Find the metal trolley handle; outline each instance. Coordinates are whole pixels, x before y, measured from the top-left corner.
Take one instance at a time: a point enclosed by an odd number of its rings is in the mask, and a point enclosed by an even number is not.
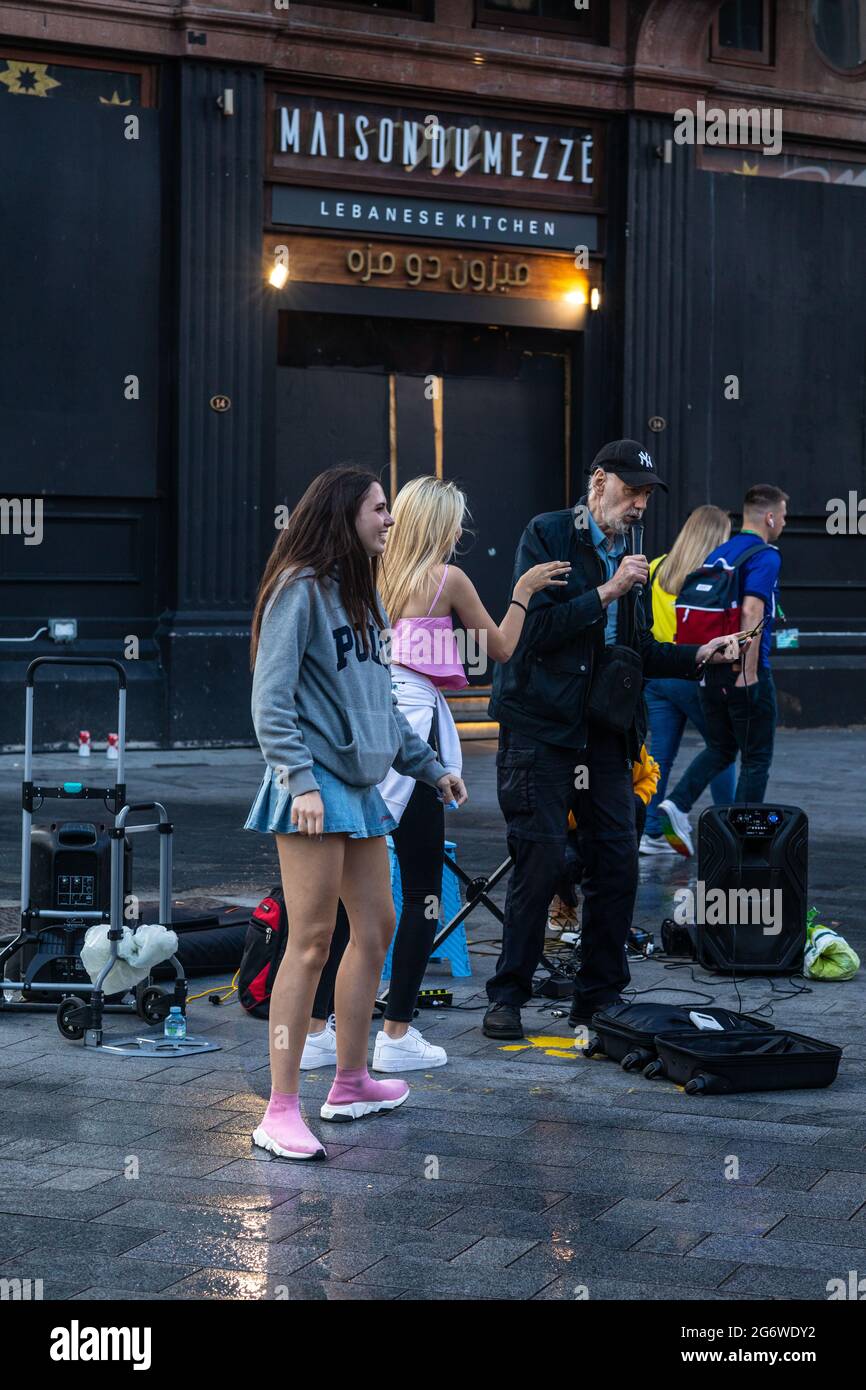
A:
[[[122,787],[124,781],[127,681],[127,676],[122,662],[112,658],[63,657],[41,656],[33,660],[28,666],[25,679],[25,755],[24,778],[26,784],[32,781],[34,695],[34,680],[36,669],[45,665],[69,667],[107,667],[113,669],[118,679],[118,712],[117,721],[118,743],[118,756],[115,779],[115,788]],[[120,803],[115,804],[115,811]]]
[[[24,777],[22,785],[22,831],[21,908],[22,918],[30,909],[30,859],[32,814],[36,797],[40,804],[47,799],[86,799],[99,797],[116,814],[125,801],[125,753],[127,676],[123,663],[113,658],[39,656],[28,665],[25,680],[25,712]],[[118,711],[117,716],[118,750],[114,788],[92,788],[82,783],[69,781],[59,786],[33,788],[34,679],[37,669],[45,665],[69,667],[108,667],[114,671],[118,679]]]
[[[158,801],[125,804],[116,815],[114,827],[108,831],[111,842],[111,902],[109,940],[118,940],[122,937],[123,923],[123,842],[126,835],[157,832],[160,837],[159,894],[159,924],[170,928],[172,920],[171,894],[173,825],[169,820],[165,807]],[[126,826],[127,818],[132,812],[156,811],[158,821]]]

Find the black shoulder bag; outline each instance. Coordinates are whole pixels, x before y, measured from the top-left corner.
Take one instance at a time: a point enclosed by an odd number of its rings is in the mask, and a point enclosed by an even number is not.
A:
[[[618,645],[604,646],[595,663],[587,706],[587,716],[590,721],[615,732],[624,734],[629,732],[636,718],[643,687],[642,660],[632,648]]]

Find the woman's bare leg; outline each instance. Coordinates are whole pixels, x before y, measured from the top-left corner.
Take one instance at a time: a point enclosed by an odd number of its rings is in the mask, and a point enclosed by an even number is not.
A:
[[[293,1094],[299,1091],[299,1065],[310,1023],[311,1011],[321,972],[328,956],[336,919],[347,838],[340,834],[326,834],[321,840],[297,834],[276,834],[289,928],[287,946],[272,992],[269,1014],[269,1044],[272,1087],[282,1093]]]
[[[377,989],[389,944],[395,931],[396,919],[390,884],[389,862],[384,836],[366,839],[346,839],[341,893],[350,923],[350,937],[335,982],[335,1012],[337,1024],[337,1065],[340,1070],[364,1068],[367,1064],[370,1026]]]

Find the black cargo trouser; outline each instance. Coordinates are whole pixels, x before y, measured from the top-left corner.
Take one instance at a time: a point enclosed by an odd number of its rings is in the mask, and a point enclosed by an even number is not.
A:
[[[497,769],[497,786],[500,808],[506,821],[508,850],[514,862],[506,897],[502,949],[494,975],[487,982],[488,999],[521,1007],[532,995],[532,980],[542,955],[549,904],[563,868],[569,809],[574,811],[578,826],[578,846],[583,868],[582,961],[575,988],[575,1000],[582,1008],[599,1007],[617,998],[630,981],[625,944],[632,919],[638,880],[638,855],[632,775],[625,737],[591,724],[586,749],[567,749],[535,740],[501,725]]]

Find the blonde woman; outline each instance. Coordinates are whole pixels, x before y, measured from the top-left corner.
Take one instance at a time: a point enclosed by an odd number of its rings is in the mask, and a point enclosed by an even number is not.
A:
[[[667,785],[687,720],[692,722],[706,742],[707,732],[697,682],[677,679],[654,679],[647,682],[644,690],[648,714],[652,754],[660,767],[657,789],[647,809],[645,829],[639,847],[642,854],[669,855],[677,853],[666,836],[665,812],[660,808],[665,800]],[[713,505],[702,505],[692,512],[679,533],[670,552],[653,560],[650,565],[650,586],[654,638],[660,642],[674,642],[676,632],[675,599],[687,574],[701,565],[712,550],[729,539],[732,527],[728,513]],[[735,766],[733,762],[711,781],[710,789],[714,804],[729,804],[733,801],[735,785]],[[695,786],[692,803],[700,796],[704,786]]]
[[[391,677],[399,708],[414,731],[438,749],[436,756],[451,775],[460,778],[462,762],[459,737],[442,691],[468,685],[452,620],[453,611],[477,645],[482,660],[507,661],[517,647],[530,597],[543,587],[563,585],[571,565],[563,560],[533,566],[518,580],[505,616],[499,624],[488,614],[470,578],[451,561],[468,515],[466,495],[452,482],[422,475],[401,488],[392,506],[394,524],[383,560],[381,592],[391,623]],[[394,945],[388,1002],[383,1026],[375,1041],[373,1070],[399,1072],[445,1065],[446,1050],[429,1044],[411,1024],[435,934],[441,895],[445,834],[443,801],[421,780],[392,769],[378,789],[398,827],[391,833],[400,870],[403,904]]]

